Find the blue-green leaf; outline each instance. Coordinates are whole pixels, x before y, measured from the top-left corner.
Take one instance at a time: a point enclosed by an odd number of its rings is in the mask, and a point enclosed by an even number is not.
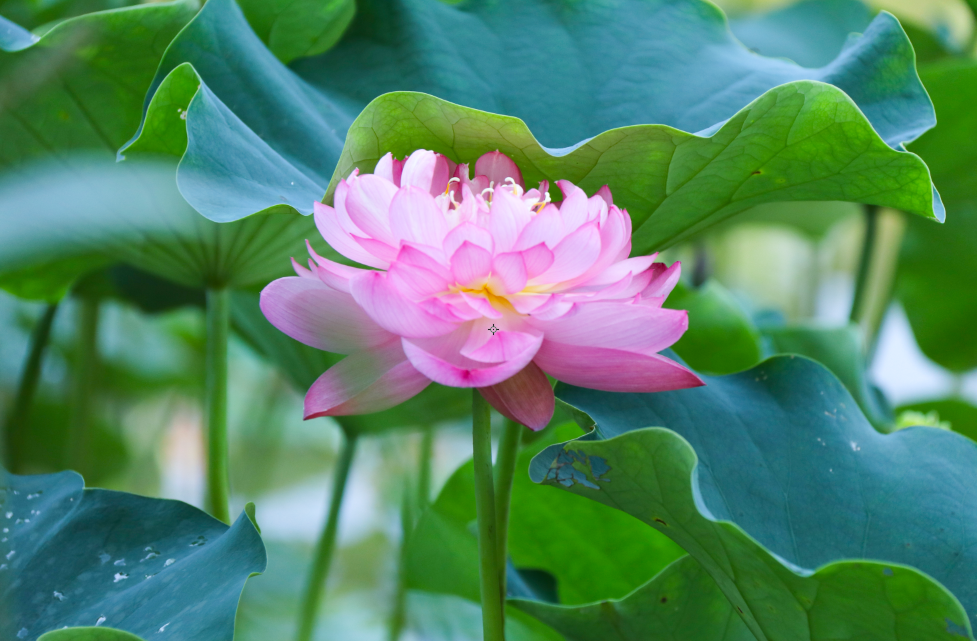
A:
[[[104,490],[84,490],[81,477],[72,472],[38,476],[15,476],[0,469],[0,522],[4,526],[0,551],[0,602],[6,610],[0,620],[0,638],[32,641],[48,631],[68,626],[108,626],[151,639],[171,638],[186,641],[231,641],[239,593],[250,575],[264,571],[266,560],[263,542],[248,517],[243,515],[230,527],[184,503]]]
[[[656,394],[613,394],[559,385],[557,395],[590,415],[598,426],[590,436],[546,449],[533,460],[532,478],[624,510],[672,538],[703,566],[758,639],[945,639],[955,633],[971,639],[971,623],[963,606],[977,605],[971,518],[977,499],[977,445],[945,430],[914,428],[883,436],[871,427],[841,383],[822,366],[800,357],[774,357],[748,372],[707,380],[704,388]],[[546,608],[535,603],[533,613]]]
[[[214,221],[231,221],[282,203],[306,214],[336,176],[358,166],[367,171],[389,149],[401,154],[426,145],[464,162],[496,147],[516,157],[527,180],[569,178],[592,190],[606,182],[634,217],[636,251],[663,246],[759,203],[781,200],[855,200],[889,205],[942,220],[942,209],[923,163],[900,147],[933,125],[932,109],[915,73],[911,46],[895,19],[883,13],[829,65],[815,71],[750,53],[731,36],[721,11],[699,0],[573,4],[557,8],[538,2],[471,3],[452,7],[433,0],[377,0],[363,5],[344,39],[328,53],[284,67],[261,43],[231,0],[212,0],[176,39],[164,57],[147,100],[146,118],[130,149],[150,145],[143,137],[162,129],[155,122],[186,114],[186,146],[178,176],[181,192],[196,209]],[[164,86],[171,71],[196,93],[180,109],[154,109],[153,91]],[[397,94],[374,100],[381,92],[406,89],[437,95]],[[624,14],[634,28],[622,33],[617,25]],[[355,126],[340,157],[348,127]]]

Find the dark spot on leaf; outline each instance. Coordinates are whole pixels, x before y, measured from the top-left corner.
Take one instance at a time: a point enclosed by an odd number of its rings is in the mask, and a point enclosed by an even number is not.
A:
[[[756,170],[751,173],[751,175],[758,175],[762,173],[760,170]]]
[[[738,606],[737,605],[736,609],[741,616],[743,613],[743,609]]]
[[[663,519],[656,517],[654,520],[659,523],[667,527],[668,525]]]
[[[668,600],[666,596],[662,596],[660,600],[661,603],[667,603],[667,599]]]
[[[955,623],[948,618],[945,619],[946,625],[946,630],[948,633],[966,638],[969,638],[967,631],[964,627]]]

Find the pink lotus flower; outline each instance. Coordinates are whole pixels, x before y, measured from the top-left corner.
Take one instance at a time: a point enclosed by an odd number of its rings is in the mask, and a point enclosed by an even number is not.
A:
[[[592,198],[566,180],[557,182],[565,198],[559,206],[551,202],[547,183],[526,191],[518,166],[500,151],[483,155],[475,164],[475,178],[469,179],[469,167],[422,149],[400,162],[388,154],[379,161],[373,174],[353,174],[337,186],[333,207],[315,203],[315,223],[325,240],[348,259],[376,269],[358,269],[325,259],[311,250],[308,270],[292,261],[298,276],[275,280],[261,292],[261,309],[271,323],[288,335],[315,348],[350,355],[324,373],[311,387],[305,399],[305,418],[373,412],[391,407],[419,393],[433,381],[452,387],[475,387],[500,413],[533,429],[542,429],[553,415],[555,398],[546,374],[571,384],[613,392],[653,392],[703,385],[694,372],[656,353],[676,342],[687,328],[687,312],[661,308],[680,275],[680,264],[654,263],[655,255],[630,258],[631,217],[614,205],[606,185]]]

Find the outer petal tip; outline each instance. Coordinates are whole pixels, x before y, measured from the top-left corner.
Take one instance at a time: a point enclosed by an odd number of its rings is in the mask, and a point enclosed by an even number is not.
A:
[[[498,411],[508,418],[525,426],[534,431],[542,430],[551,420],[555,410],[555,398],[547,376],[532,362],[517,374],[493,386],[478,388],[483,397]]]

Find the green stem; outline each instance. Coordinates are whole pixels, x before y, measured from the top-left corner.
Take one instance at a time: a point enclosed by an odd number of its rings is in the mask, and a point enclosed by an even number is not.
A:
[[[906,225],[906,215],[893,209],[868,208],[866,238],[861,259],[851,320],[859,325],[864,341],[866,354],[871,358],[879,330],[891,300],[896,275],[901,244]]]
[[[478,540],[483,629],[483,641],[504,641],[504,614],[499,571],[497,531],[491,450],[490,406],[477,389],[473,389],[473,451]]]
[[[422,431],[418,463],[416,497],[416,504],[411,504],[411,484],[409,478],[405,478],[401,509],[401,520],[402,534],[398,570],[398,578],[388,634],[389,641],[398,641],[406,622],[407,560],[409,541],[417,520],[430,502],[431,470],[434,439],[434,429],[427,425]]]
[[[418,473],[418,497],[417,508],[418,514],[423,511],[430,501],[431,485],[431,470],[433,453],[434,435],[434,429],[428,425],[424,429],[420,446]]]
[[[96,376],[98,365],[98,332],[100,301],[92,297],[83,297],[79,299],[75,362],[72,374],[72,388],[71,415],[67,442],[68,448],[66,459],[69,466],[85,475],[90,473],[92,465],[92,409],[96,386]]]
[[[872,257],[877,238],[878,207],[873,205],[865,205],[865,217],[866,223],[858,269],[856,277],[853,301],[850,313],[850,321],[859,325],[865,314],[865,306],[869,285]]]
[[[228,441],[227,433],[228,345],[230,314],[230,292],[226,289],[208,289],[206,300],[207,330],[206,347],[206,400],[208,443],[207,498],[209,512],[216,518],[230,524],[229,504]]]
[[[410,499],[410,484],[406,482],[402,498],[401,511],[401,520],[402,534],[398,564],[398,575],[393,608],[390,620],[389,635],[389,641],[399,641],[406,619],[406,585],[407,557],[409,538],[414,526],[414,516]]]
[[[31,336],[29,350],[19,382],[14,403],[5,423],[3,439],[0,443],[3,464],[12,472],[17,473],[22,472],[23,442],[27,435],[30,412],[39,382],[45,350],[49,343],[52,325],[58,308],[58,303],[52,303],[47,306],[43,314],[34,327]]]
[[[513,484],[516,463],[523,433],[522,425],[511,420],[507,420],[499,446],[495,467],[495,506],[497,526],[497,557],[499,565],[499,580],[502,594],[506,595],[507,543],[511,493]]]
[[[299,618],[297,641],[309,641],[312,637],[324,587],[329,570],[335,546],[340,510],[355,451],[357,436],[353,433],[345,433],[339,459],[335,469],[328,515],[324,528],[317,543],[312,567],[307,579],[303,596]]]

